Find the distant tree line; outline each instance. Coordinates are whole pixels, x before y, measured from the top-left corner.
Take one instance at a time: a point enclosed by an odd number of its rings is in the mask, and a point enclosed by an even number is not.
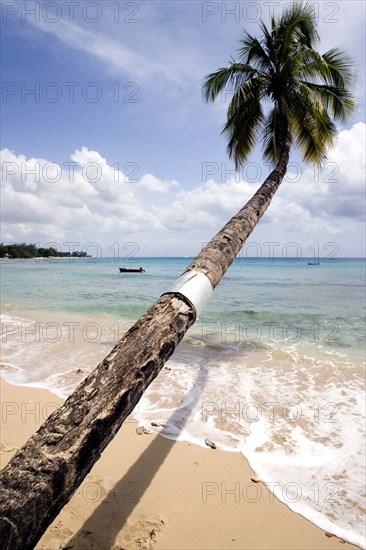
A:
[[[85,252],[75,251],[71,253],[69,252],[61,252],[57,250],[53,247],[43,248],[45,247],[38,247],[34,244],[18,243],[12,244],[0,244],[0,258],[33,258],[46,257],[44,258],[53,257],[86,257],[87,253]]]

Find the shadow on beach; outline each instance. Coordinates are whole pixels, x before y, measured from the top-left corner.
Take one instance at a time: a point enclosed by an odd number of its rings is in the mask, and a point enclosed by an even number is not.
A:
[[[164,437],[155,437],[152,442],[118,482],[114,486],[76,534],[63,546],[64,550],[109,550],[114,547],[118,535],[154,478],[176,442]],[[182,431],[188,420],[191,412],[197,403],[206,384],[208,373],[208,365],[201,366],[195,381],[194,385],[177,407],[168,420],[167,425],[173,425],[179,429],[178,434]],[[130,498],[119,498],[120,489],[131,487]],[[186,412],[182,416],[182,407]],[[133,490],[138,486],[138,492]],[[140,535],[137,531],[136,536]]]

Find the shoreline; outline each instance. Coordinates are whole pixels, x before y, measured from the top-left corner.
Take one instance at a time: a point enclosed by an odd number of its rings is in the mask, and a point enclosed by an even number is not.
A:
[[[327,537],[324,531],[291,510],[271,494],[264,484],[251,481],[257,477],[242,454],[202,448],[189,443],[173,441],[152,433],[137,435],[137,422],[127,419],[70,501],[51,525],[36,546],[36,550],[58,550],[65,547],[75,550],[113,550],[152,549],[161,550],[238,549],[293,549],[304,550],[339,549],[340,540],[336,537]],[[49,391],[33,387],[13,385],[0,378],[1,398],[2,402],[0,464],[2,469],[13,455],[38,428],[45,419],[63,400]],[[359,548],[346,542],[344,548]]]

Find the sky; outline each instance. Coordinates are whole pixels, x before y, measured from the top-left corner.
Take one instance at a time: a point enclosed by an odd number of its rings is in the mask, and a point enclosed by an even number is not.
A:
[[[2,242],[31,242],[64,250],[83,250],[94,256],[194,256],[201,248],[251,196],[269,173],[258,146],[238,173],[226,152],[226,137],[221,135],[231,94],[222,94],[215,103],[205,104],[200,90],[204,76],[236,58],[243,29],[258,35],[258,20],[279,15],[286,2],[280,1],[111,1],[5,1],[1,1],[1,54],[2,76],[1,118],[1,163]],[[294,256],[313,257],[316,249],[320,256],[365,257],[365,2],[361,0],[314,1],[321,40],[318,49],[322,53],[335,46],[345,49],[356,64],[356,77],[353,90],[358,108],[348,121],[338,126],[339,136],[322,169],[304,165],[295,149],[291,153],[288,173],[272,203],[241,252],[242,257]]]

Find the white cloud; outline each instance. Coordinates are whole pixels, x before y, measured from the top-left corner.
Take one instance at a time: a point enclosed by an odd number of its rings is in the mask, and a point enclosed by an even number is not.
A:
[[[63,17],[55,23],[47,20],[47,17],[34,18],[30,17],[26,19],[39,31],[46,32],[55,37],[68,47],[87,54],[90,58],[101,62],[103,70],[142,82],[148,81],[158,87],[165,87],[167,83],[185,87],[185,80],[196,74],[202,75],[202,71],[199,67],[199,59],[203,60],[203,56],[189,38],[190,31],[181,28],[179,21],[163,27],[164,16],[159,6],[153,8],[132,3],[128,6],[119,6],[119,15],[115,14],[112,5],[101,3],[102,15],[97,23],[92,23],[83,13],[82,4],[75,7],[75,18],[71,21],[66,8],[62,12]],[[134,6],[139,8],[134,18],[131,14]],[[170,91],[174,93],[173,85]]]
[[[339,133],[335,146],[328,154],[328,159],[321,171],[313,168],[307,168],[299,181],[282,187],[279,192],[279,196],[285,200],[290,199],[305,208],[312,213],[313,218],[319,220],[329,217],[329,221],[333,226],[335,231],[339,230],[340,218],[346,218],[351,221],[364,219],[365,209],[365,150],[366,146],[365,139],[365,124],[359,121],[349,130],[344,130]],[[289,173],[289,178],[293,177]]]
[[[157,178],[151,174],[145,174],[141,179],[139,183],[148,190],[154,192],[163,193],[167,193],[171,188],[175,187],[179,187],[178,182],[174,180],[170,181],[163,181]]]
[[[132,185],[122,172],[115,171],[98,152],[83,147],[71,154],[72,164],[52,171],[55,165],[43,159],[27,159],[22,155],[17,156],[6,148],[2,152],[2,195],[3,221],[6,225],[5,232],[16,235],[19,222],[33,229],[37,235],[45,232],[41,229],[46,226],[49,238],[62,234],[72,236],[73,232],[83,236],[83,232],[108,233],[112,230],[139,231],[145,228],[159,228],[161,224],[152,213],[146,211],[138,198],[132,192]],[[168,184],[161,182],[162,189]],[[160,182],[156,177],[156,187]],[[24,234],[24,226],[19,233]]]
[[[174,254],[177,249],[172,243],[176,240],[192,247],[187,253],[197,249],[199,243],[210,238],[252,195],[259,184],[245,181],[237,181],[232,174],[223,184],[211,179],[189,190],[183,190],[176,181],[164,181],[151,174],[146,174],[136,183],[130,182],[123,173],[115,170],[99,152],[82,147],[71,155],[72,167],[58,167],[44,159],[27,159],[6,149],[2,150],[2,200],[4,229],[3,238],[15,240],[79,240],[83,242],[103,240],[112,244],[119,236],[134,235],[145,242],[149,250],[152,245],[163,254]],[[328,166],[320,174],[308,167],[301,176],[290,171],[261,222],[261,232],[265,231],[274,239],[277,232],[287,231],[300,237],[316,233],[340,238],[352,230],[356,231],[364,215],[365,125],[357,122],[351,129],[340,132],[335,148],[329,154]]]
[[[167,78],[172,78],[172,76],[164,64],[151,59],[149,60],[124,44],[122,40],[117,41],[110,38],[98,29],[88,30],[80,26],[75,22],[61,20],[54,24],[43,21],[36,23],[37,29],[53,34],[55,36],[70,48],[82,51],[104,62],[114,71],[126,73],[140,80],[145,80],[151,78],[155,75],[163,75]]]
[[[335,162],[339,170],[339,177],[342,182],[346,182],[347,189],[347,193],[359,192],[359,183],[365,175],[366,166],[365,165],[365,124],[362,122],[358,122],[349,130],[341,131],[338,135],[337,142],[335,148],[330,151],[328,155],[329,162]],[[349,162],[351,158],[353,162]]]

